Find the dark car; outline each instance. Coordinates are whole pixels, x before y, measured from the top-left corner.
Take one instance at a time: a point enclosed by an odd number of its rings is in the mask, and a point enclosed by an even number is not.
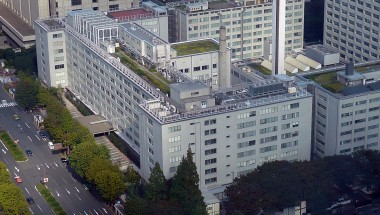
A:
[[[26,199],[29,204],[34,204],[34,201],[32,197],[29,197]]]
[[[61,159],[62,164],[63,163],[68,163],[68,159],[63,157]]]
[[[49,135],[47,131],[42,130],[37,133],[44,139],[48,138]]]
[[[29,156],[33,156],[33,154],[31,150],[26,150],[26,154]]]

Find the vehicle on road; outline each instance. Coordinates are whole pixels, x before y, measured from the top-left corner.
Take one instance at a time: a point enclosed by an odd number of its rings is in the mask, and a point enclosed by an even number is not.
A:
[[[33,154],[31,150],[26,150],[26,154],[29,156],[33,156]]]
[[[22,183],[22,180],[20,176],[16,176],[15,179],[17,183]]]
[[[16,114],[13,115],[14,120],[20,120],[19,116]]]
[[[43,130],[39,131],[38,133],[41,137],[41,138],[45,139],[48,138],[48,132]]]
[[[63,157],[60,159],[62,163],[68,163],[68,159]]]
[[[34,201],[32,197],[29,197],[26,199],[29,204],[34,204]]]

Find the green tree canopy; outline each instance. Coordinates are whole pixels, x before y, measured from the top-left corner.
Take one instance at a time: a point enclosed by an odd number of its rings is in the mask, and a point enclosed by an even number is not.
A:
[[[78,145],[77,145],[69,156],[70,163],[72,168],[82,177],[84,177],[86,171],[91,163],[92,160],[97,157],[100,158],[105,159],[109,159],[109,155],[108,150],[105,146],[96,144],[91,142],[86,142]]]
[[[31,214],[28,208],[29,207],[21,191],[15,184],[11,183],[1,183],[0,186],[0,204],[1,212],[5,215],[13,215],[18,214],[23,215],[27,215]]]
[[[187,156],[183,158],[177,169],[176,175],[174,175],[171,189],[170,194],[171,199],[179,202],[183,209],[184,214],[193,215],[202,215],[207,214],[206,208],[202,194],[199,188],[199,177],[197,172],[195,163],[193,161],[191,149],[189,148],[187,152]]]
[[[151,201],[167,200],[168,196],[168,192],[167,181],[161,169],[159,164],[156,162],[154,167],[149,178],[149,183],[147,186],[147,190],[145,194],[147,199]]]
[[[95,182],[96,175],[100,172],[104,170],[110,170],[115,172],[119,172],[119,169],[115,166],[112,163],[109,159],[107,159],[96,157],[91,162],[85,174],[87,180],[93,183]]]
[[[38,83],[33,77],[24,75],[20,73],[18,77],[19,77],[20,80],[16,88],[15,99],[18,104],[25,109],[28,110],[35,108],[38,102],[38,93],[39,87]]]
[[[120,195],[121,195],[126,188],[126,186],[122,179],[122,176],[120,172],[116,172],[112,170],[103,170],[96,174],[95,180],[94,180],[98,191],[103,198],[109,201],[113,200]]]

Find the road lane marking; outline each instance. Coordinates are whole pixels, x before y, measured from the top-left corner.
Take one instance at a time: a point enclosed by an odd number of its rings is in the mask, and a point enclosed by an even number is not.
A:
[[[25,124],[29,129],[30,127],[26,122]]]
[[[26,187],[25,188],[26,192],[30,195],[30,193]]]
[[[82,199],[77,195],[79,194],[75,193],[76,197],[81,201]]]
[[[8,151],[8,149],[1,140],[0,141],[6,150]]]
[[[93,209],[96,214],[99,215],[95,209]]]
[[[36,206],[40,209],[40,210],[43,214],[43,211],[39,205]]]
[[[54,163],[56,166],[57,168],[58,166],[58,164],[54,162]]]
[[[48,169],[50,168],[48,164],[46,162],[45,164]]]
[[[32,214],[34,214],[34,213],[30,207],[29,209]]]
[[[74,182],[78,182],[74,179],[71,175],[71,177]]]
[[[40,170],[40,168],[37,164],[37,169]]]
[[[3,158],[5,163],[8,164],[8,160],[7,162],[6,158]]]
[[[39,141],[40,139],[36,134],[35,136]]]
[[[107,214],[108,214],[106,209],[104,208],[102,208],[103,211]]]
[[[19,171],[19,170],[15,165],[15,169],[18,173]]]
[[[76,187],[75,188],[78,193],[80,193],[79,189]]]
[[[67,188],[65,188],[68,194],[71,194]]]
[[[62,179],[67,185],[68,182],[66,180],[62,178]]]
[[[17,174],[14,172],[15,177],[17,177]]]
[[[35,185],[35,190],[39,193],[40,197],[41,195],[36,186]]]
[[[30,136],[29,135],[28,137],[31,142],[32,140]]]
[[[5,155],[6,153],[6,152],[3,148],[2,151]]]
[[[60,195],[56,189],[56,193],[59,198]]]

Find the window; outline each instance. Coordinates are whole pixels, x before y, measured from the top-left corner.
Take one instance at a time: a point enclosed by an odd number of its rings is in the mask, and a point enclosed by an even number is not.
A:
[[[250,122],[239,123],[237,126],[238,129],[246,128],[255,126],[256,125],[256,121],[248,121]]]
[[[217,172],[217,168],[210,168],[212,169],[207,169],[205,170],[205,174],[209,174],[216,173]]]
[[[274,127],[269,127],[261,129],[260,130],[260,134],[264,134],[277,131],[278,129],[278,127],[276,126],[272,126]]]
[[[210,130],[205,130],[204,134],[205,132],[205,135],[209,135],[216,134],[216,129],[208,129]]]
[[[205,179],[205,184],[207,184],[217,182],[217,178],[215,177],[209,179]]]
[[[217,150],[216,148],[213,149],[205,150],[205,155],[209,155],[214,154],[218,151]]]
[[[196,71],[200,71],[200,66],[196,67],[194,67],[193,70]]]
[[[181,156],[177,156],[171,157],[169,159],[170,163],[176,162],[180,162],[181,161],[183,156],[179,155]]]
[[[119,10],[119,5],[117,4],[113,4],[115,5],[109,5],[109,9],[110,11]]]
[[[205,140],[205,145],[207,145],[216,144],[217,142],[216,138],[211,139]]]
[[[62,38],[63,34],[62,36],[62,33],[57,33],[59,34],[53,34],[53,38]],[[78,0],[80,1],[82,0]]]
[[[252,111],[250,112],[242,113],[237,116],[237,119],[242,119],[256,116],[256,111]]]
[[[178,132],[176,131],[181,131],[181,125],[175,125],[177,126],[173,126],[168,128],[169,132],[169,133]]]
[[[212,119],[210,120],[206,120],[204,124],[207,126],[207,125],[211,125],[216,124],[216,119]]]
[[[245,138],[249,137],[254,136],[256,135],[256,131],[254,129],[253,131],[249,131],[241,133],[238,133],[237,136],[238,139]]]
[[[261,138],[260,141],[261,144],[269,142],[276,141],[277,139],[277,134],[276,136],[272,136],[264,138]]]
[[[169,139],[169,143],[177,142],[181,140],[181,136],[180,135],[178,136],[170,137]]]
[[[169,147],[169,152],[172,153],[176,152],[181,151],[181,146],[179,145],[180,146]]]
[[[213,164],[217,162],[217,159],[216,158],[212,158],[212,159],[205,160],[205,165]]]
[[[298,145],[298,141],[289,141],[291,142],[282,143],[281,145],[281,149],[286,148],[293,147]]]
[[[278,112],[278,107],[270,107],[272,108],[261,109],[260,112],[261,115],[269,114],[273,113]]]
[[[353,105],[353,103],[345,103],[347,104],[342,104],[342,108],[352,107]]]
[[[299,112],[294,112],[296,113],[285,114],[287,115],[282,115],[282,120],[285,120],[294,118],[298,118],[299,116]]]
[[[241,158],[249,156],[255,155],[256,151],[256,150],[253,149],[253,150],[246,151],[238,153],[237,154],[237,158]]]
[[[250,140],[252,141],[249,141],[238,143],[238,148],[242,148],[251,146],[255,145],[255,140]]]
[[[273,145],[271,146],[260,148],[260,153],[264,153],[277,150],[277,145]]]
[[[297,108],[299,107],[299,103],[298,102],[296,103],[289,104],[287,105],[283,105],[283,110],[285,110]]]
[[[55,69],[63,69],[64,68],[64,64],[59,64],[61,65],[55,65]]]
[[[265,124],[274,122],[278,121],[278,117],[276,115],[275,117],[271,117],[262,119],[260,120],[260,124]]]

